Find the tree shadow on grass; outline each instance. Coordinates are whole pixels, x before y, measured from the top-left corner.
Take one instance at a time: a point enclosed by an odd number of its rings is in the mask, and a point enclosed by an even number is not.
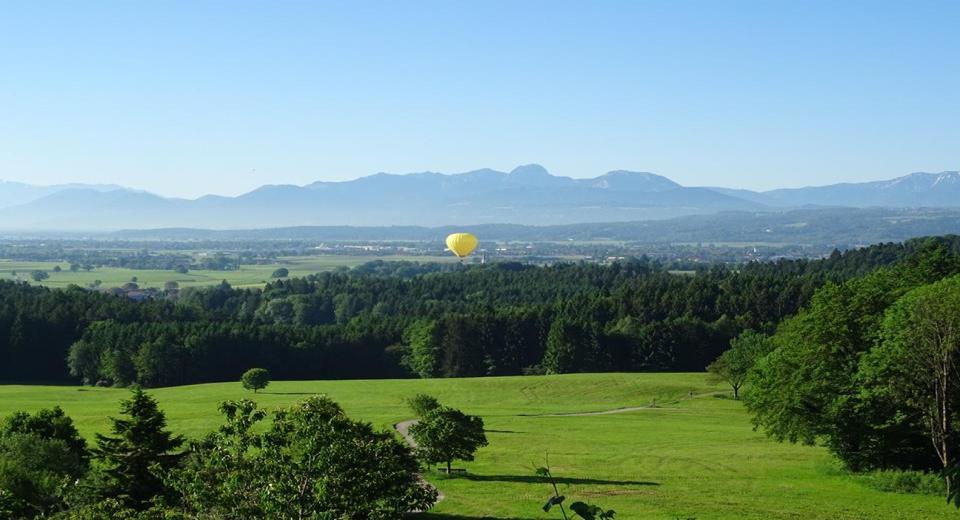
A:
[[[419,513],[410,515],[410,518],[426,520],[535,520],[531,518],[509,517],[469,516],[438,513]]]
[[[501,482],[524,483],[549,484],[549,481],[540,476],[512,475],[480,475],[467,473],[450,478],[457,478],[481,482]],[[660,484],[656,482],[646,481],[631,481],[611,480],[584,478],[560,477],[554,477],[554,481],[558,484],[577,485],[600,485],[623,486],[659,486]]]

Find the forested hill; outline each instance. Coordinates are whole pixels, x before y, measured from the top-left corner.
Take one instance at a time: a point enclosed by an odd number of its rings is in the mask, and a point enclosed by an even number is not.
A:
[[[269,369],[278,379],[359,378],[416,376],[439,377],[622,370],[701,370],[723,350],[730,338],[749,328],[768,331],[807,303],[816,289],[830,281],[843,281],[896,262],[912,262],[930,269],[952,270],[960,253],[960,237],[951,236],[883,245],[834,254],[823,260],[748,264],[737,268],[715,266],[690,274],[673,274],[643,257],[606,266],[591,264],[560,264],[543,268],[511,263],[469,267],[449,272],[427,265],[375,262],[345,273],[326,273],[269,284],[263,291],[220,286],[169,292],[163,300],[139,302],[79,288],[53,290],[8,282],[0,282],[0,380],[28,382],[77,382],[155,386],[235,379],[253,365]]]

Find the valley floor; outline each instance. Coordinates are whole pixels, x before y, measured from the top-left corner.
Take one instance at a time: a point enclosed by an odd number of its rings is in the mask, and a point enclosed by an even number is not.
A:
[[[420,392],[435,395],[445,404],[485,418],[490,445],[479,452],[475,462],[456,464],[468,470],[465,476],[449,478],[432,471],[425,475],[446,497],[424,519],[557,519],[541,510],[551,488],[534,476],[534,469],[548,461],[568,501],[583,500],[616,510],[621,519],[906,519],[943,518],[954,513],[941,497],[881,492],[842,472],[827,452],[821,448],[775,443],[753,429],[741,403],[728,398],[724,387],[708,384],[703,374],[584,374],[580,375],[428,380],[320,381],[277,381],[256,395],[241,388],[239,383],[221,383],[150,390],[166,412],[170,429],[196,438],[220,424],[216,403],[227,399],[252,398],[266,408],[288,405],[315,393],[327,394],[342,405],[350,416],[366,420],[386,429],[411,417],[403,399]],[[34,410],[59,404],[89,439],[108,428],[107,416],[117,414],[117,403],[128,391],[120,389],[9,385],[0,387],[0,417],[16,410]]]

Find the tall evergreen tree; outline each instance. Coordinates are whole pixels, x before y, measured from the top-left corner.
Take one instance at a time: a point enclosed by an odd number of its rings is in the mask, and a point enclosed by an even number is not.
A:
[[[163,473],[177,464],[182,455],[175,452],[184,442],[182,437],[165,430],[166,420],[156,401],[138,387],[133,389],[131,398],[121,401],[121,413],[128,418],[111,418],[113,436],[97,435],[97,447],[93,450],[96,457],[103,464],[103,476],[99,491],[102,497],[118,499],[126,505],[136,509],[145,509],[154,498],[165,494],[166,489],[162,479]]]

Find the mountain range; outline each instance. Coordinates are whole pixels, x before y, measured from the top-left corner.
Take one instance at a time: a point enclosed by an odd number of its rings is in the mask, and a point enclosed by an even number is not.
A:
[[[691,215],[707,215],[727,211],[768,212],[817,207],[885,208],[960,207],[960,172],[914,173],[890,180],[762,191],[709,187],[687,187],[654,173],[619,170],[584,180],[552,175],[540,165],[530,164],[506,172],[484,169],[454,175],[431,172],[404,174],[378,174],[343,182],[317,182],[303,186],[267,185],[235,197],[209,195],[194,199],[170,198],[112,185],[81,185],[38,186],[0,181],[0,229],[83,231],[180,227],[215,229],[253,229],[318,225],[383,226],[427,226],[502,223],[538,225],[655,220]]]

